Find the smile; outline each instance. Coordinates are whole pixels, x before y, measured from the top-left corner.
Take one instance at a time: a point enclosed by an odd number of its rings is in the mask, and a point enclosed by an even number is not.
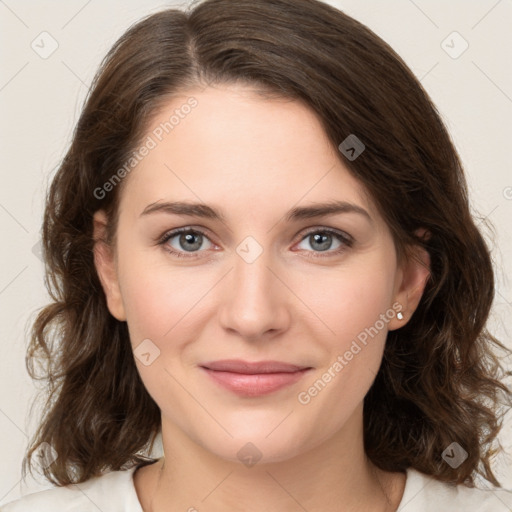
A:
[[[271,361],[251,363],[238,360],[225,360],[206,363],[200,367],[208,376],[220,386],[240,396],[253,397],[269,394],[297,382],[312,368]]]

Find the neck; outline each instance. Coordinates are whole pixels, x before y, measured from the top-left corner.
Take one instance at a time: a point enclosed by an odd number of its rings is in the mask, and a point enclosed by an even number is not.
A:
[[[142,473],[134,479],[144,512],[160,512],[166,510],[184,510],[192,512],[207,509],[212,512],[231,510],[278,512],[313,510],[353,512],[363,510],[374,512],[386,512],[395,511],[400,501],[405,483],[405,475],[398,473],[387,473],[377,469],[365,456],[362,435],[362,415],[350,420],[342,430],[313,449],[280,462],[261,462],[248,466],[219,457],[206,450],[183,433],[176,425],[162,421],[162,437],[165,456],[155,464],[146,467],[146,477],[142,480]]]

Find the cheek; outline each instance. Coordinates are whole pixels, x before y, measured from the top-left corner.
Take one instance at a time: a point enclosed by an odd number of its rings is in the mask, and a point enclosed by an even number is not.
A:
[[[309,293],[309,298],[315,306],[311,308],[323,321],[311,335],[321,347],[324,355],[321,365],[301,390],[302,394],[297,397],[300,404],[310,413],[328,410],[332,412],[324,419],[326,432],[339,426],[363,399],[372,383],[380,367],[387,334],[388,321],[396,314],[392,308],[394,288],[394,271],[393,262],[375,258],[373,262],[349,269],[315,280],[315,287],[304,288],[302,293]]]
[[[201,308],[201,301],[215,284],[214,276],[207,269],[173,268],[165,263],[165,259],[149,257],[143,254],[138,255],[126,256],[119,266],[122,294],[130,332],[133,336],[132,343],[136,344],[136,338],[147,338],[154,339],[157,344],[165,338],[172,339],[175,333],[184,329],[189,331],[194,329],[194,317]]]
[[[335,349],[342,350],[355,338],[366,329],[371,328],[380,319],[380,315],[384,314],[391,309],[394,291],[394,268],[383,261],[363,264],[322,275],[316,274],[313,285],[305,283],[299,292],[315,316],[321,320],[323,325],[322,332],[330,334],[329,338]],[[382,330],[381,321],[377,327]]]

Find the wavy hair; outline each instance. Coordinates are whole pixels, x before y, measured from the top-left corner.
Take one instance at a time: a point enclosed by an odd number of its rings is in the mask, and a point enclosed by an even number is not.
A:
[[[363,154],[351,162],[338,152],[348,170],[365,186],[391,231],[400,258],[408,255],[408,248],[418,244],[429,252],[432,272],[419,306],[406,326],[388,333],[381,369],[364,400],[364,441],[366,454],[374,464],[385,471],[403,471],[410,467],[444,481],[474,486],[477,473],[499,487],[490,465],[501,426],[501,405],[510,406],[511,392],[501,379],[509,373],[501,365],[497,350],[509,350],[485,329],[495,290],[491,255],[470,211],[466,181],[460,159],[439,114],[422,85],[391,47],[365,26],[332,6],[315,0],[205,0],[184,10],[170,8],[149,16],[130,27],[106,55],[94,79],[66,153],[53,178],[47,194],[42,233],[46,285],[53,301],[39,311],[33,323],[26,361],[31,378],[45,381],[45,411],[23,459],[23,473],[32,468],[36,451],[51,445],[59,457],[43,468],[44,477],[58,486],[82,482],[101,473],[151,462],[150,452],[160,429],[160,411],[142,383],[135,364],[126,324],[110,315],[94,263],[93,214],[103,208],[109,216],[107,243],[114,243],[122,182],[107,194],[97,193],[133,154],[153,117],[172,95],[210,84],[242,84],[251,86],[265,97],[282,97],[304,102],[318,117],[335,150],[350,133],[355,135],[367,146]],[[442,461],[442,452],[453,442],[458,442],[469,455],[457,469]],[[418,237],[418,228],[426,229],[429,237]]]

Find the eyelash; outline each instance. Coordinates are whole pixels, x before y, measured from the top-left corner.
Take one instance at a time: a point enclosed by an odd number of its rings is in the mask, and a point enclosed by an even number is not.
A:
[[[333,251],[326,250],[327,255],[320,254],[325,251],[305,251],[312,254],[306,257],[313,258],[324,258],[338,255],[345,251],[348,246],[348,248],[353,247],[354,239],[347,234],[333,229],[325,227],[326,228],[315,228],[305,233],[303,237],[299,240],[299,244],[309,236],[319,233],[332,235],[338,239],[342,244],[339,248]],[[158,245],[162,245],[166,251],[174,256],[182,258],[198,258],[192,255],[197,253],[190,253],[191,255],[185,255],[186,253],[168,248],[167,242],[174,237],[180,234],[185,233],[200,234],[209,240],[209,239],[206,233],[199,229],[193,229],[189,227],[181,227],[164,234],[158,241]]]

